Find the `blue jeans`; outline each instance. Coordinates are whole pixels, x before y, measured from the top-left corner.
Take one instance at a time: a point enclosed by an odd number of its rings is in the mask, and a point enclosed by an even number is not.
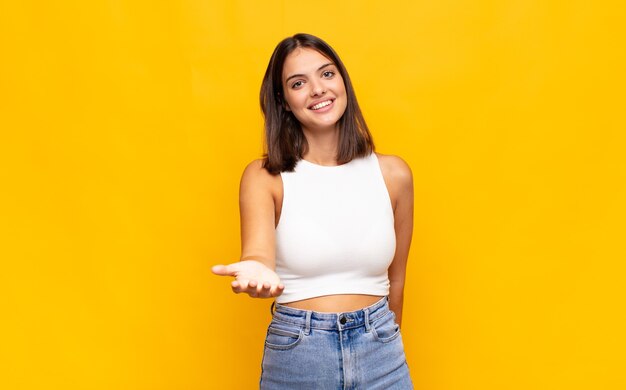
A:
[[[299,309],[277,304],[266,336],[260,383],[261,390],[304,389],[364,389],[368,390],[385,389],[413,389],[399,327],[395,321],[395,315],[389,308],[387,296],[372,305],[356,311],[343,313],[324,313]]]

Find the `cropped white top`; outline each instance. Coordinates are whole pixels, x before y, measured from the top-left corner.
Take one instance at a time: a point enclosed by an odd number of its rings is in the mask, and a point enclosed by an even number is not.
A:
[[[279,223],[276,229],[276,272],[285,286],[283,293],[277,297],[276,302],[285,303],[320,296],[338,294],[362,294],[386,296],[389,292],[388,269],[394,257],[396,244],[393,209],[376,154],[372,153],[367,157],[354,159],[348,163],[337,166],[323,166],[299,159],[294,172],[282,172],[283,192],[283,203]]]

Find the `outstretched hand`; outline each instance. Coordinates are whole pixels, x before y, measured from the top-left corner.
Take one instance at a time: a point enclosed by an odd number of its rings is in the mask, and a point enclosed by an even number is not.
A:
[[[217,275],[226,276],[234,276],[236,279],[230,283],[234,293],[248,293],[250,297],[267,298],[276,297],[282,294],[284,287],[280,280],[279,276],[271,269],[259,261],[253,260],[246,260],[226,265],[216,265],[212,267],[212,272]]]

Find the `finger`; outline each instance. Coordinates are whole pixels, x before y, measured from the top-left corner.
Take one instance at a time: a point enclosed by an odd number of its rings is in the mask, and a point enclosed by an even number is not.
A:
[[[246,291],[248,287],[248,281],[246,280],[235,280],[231,282],[231,287],[234,293],[240,293]]]
[[[213,266],[211,270],[215,274],[223,276],[236,276],[237,272],[241,271],[240,270],[240,266],[239,263],[231,263],[233,264],[223,265],[217,265]]]
[[[262,297],[267,298],[271,296],[271,284],[266,281],[259,285],[259,286],[257,290],[260,297]]]
[[[275,285],[272,285],[270,289],[267,291],[266,296],[268,298],[277,296],[277,294],[280,295],[281,292],[282,294],[282,290],[279,289],[279,287]],[[280,293],[279,292],[280,290]]]
[[[240,292],[246,293],[252,297],[257,297],[258,293],[257,292],[257,281],[252,279],[250,280],[245,280],[245,284],[243,280],[241,281],[241,285]]]
[[[284,290],[284,285],[280,284],[279,285],[272,289],[271,292],[271,297],[276,297],[282,294]]]
[[[260,284],[258,289],[259,293],[264,295],[268,293],[270,293],[269,292],[271,288],[271,283],[270,283],[266,281],[261,284]]]
[[[248,293],[250,297],[257,298],[259,295],[256,287],[252,287],[248,286],[246,293]]]
[[[272,287],[271,283],[266,281],[262,283],[258,283],[257,281],[253,281],[251,280],[248,286],[250,291],[249,293],[251,297],[260,298],[267,298],[271,296],[270,292]],[[256,285],[256,287],[253,286]]]

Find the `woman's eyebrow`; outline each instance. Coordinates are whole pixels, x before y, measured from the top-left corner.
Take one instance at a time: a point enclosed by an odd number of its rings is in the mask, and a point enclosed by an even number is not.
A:
[[[285,81],[286,84],[290,79],[297,77],[301,77],[306,75],[303,74],[296,74],[289,76]],[[321,66],[316,70],[319,71],[328,66],[333,65],[335,64],[331,62],[330,62]]]

